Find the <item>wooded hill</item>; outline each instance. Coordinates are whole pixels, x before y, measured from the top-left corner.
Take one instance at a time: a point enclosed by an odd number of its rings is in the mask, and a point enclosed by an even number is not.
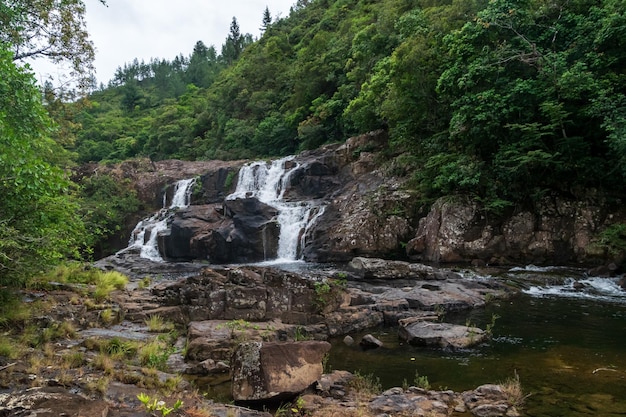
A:
[[[256,41],[232,28],[220,55],[199,41],[190,57],[178,56],[172,61],[126,64],[107,87],[90,95],[89,104],[75,119],[81,126],[75,146],[79,161],[119,160],[144,155],[154,158],[210,159],[251,158],[285,155],[375,129],[389,129],[391,155],[402,155],[398,170],[415,176],[415,186],[430,196],[469,192],[496,208],[553,190],[576,194],[583,188],[596,187],[622,192],[626,170],[626,15],[621,1],[473,0],[300,0],[287,16],[272,23],[267,14],[263,16],[264,35]]]

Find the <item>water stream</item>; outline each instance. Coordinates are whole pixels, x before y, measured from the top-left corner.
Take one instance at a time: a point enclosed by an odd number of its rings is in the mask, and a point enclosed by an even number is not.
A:
[[[277,264],[300,260],[307,232],[313,223],[323,214],[324,206],[313,201],[290,201],[284,197],[291,175],[301,166],[295,161],[293,155],[270,162],[258,161],[244,165],[240,171],[236,189],[227,199],[255,197],[260,201],[277,209],[278,213],[277,221],[280,227],[280,233],[278,245],[278,257],[270,262]]]
[[[167,193],[164,193],[162,209],[161,209],[153,215],[140,221],[132,231],[128,246],[124,251],[133,250],[138,250],[141,257],[156,262],[162,262],[164,261],[158,250],[157,238],[159,233],[167,228],[168,222],[173,214],[173,210],[180,208],[184,208],[189,206],[193,186],[196,182],[196,178],[182,179],[176,183],[172,199],[169,205],[167,203]]]
[[[278,265],[301,260],[306,236],[310,228],[323,213],[325,206],[313,200],[299,201],[291,201],[284,196],[291,176],[300,166],[291,156],[269,162],[257,161],[245,165],[240,169],[236,190],[226,198],[231,199],[255,197],[260,201],[275,208],[278,212],[277,221],[280,227],[277,259],[266,259],[267,263]],[[176,183],[172,201],[167,205],[167,192],[163,198],[163,207],[153,215],[140,221],[132,231],[128,246],[120,252],[139,250],[140,257],[157,262],[164,262],[158,250],[157,238],[160,232],[166,230],[175,209],[189,207],[192,189],[196,178],[180,180]]]
[[[335,369],[344,369],[377,376],[385,388],[414,382],[416,373],[426,376],[434,389],[445,388],[460,391],[472,389],[481,384],[501,382],[518,375],[525,393],[529,394],[523,414],[529,416],[614,416],[626,414],[626,293],[618,288],[614,279],[591,277],[568,277],[569,271],[553,269],[548,271],[535,271],[531,269],[509,272],[516,279],[531,279],[551,283],[532,285],[511,299],[492,302],[484,308],[454,316],[447,315],[444,320],[461,324],[472,323],[484,328],[497,315],[492,340],[474,348],[453,352],[406,345],[399,341],[396,328],[381,328],[369,332],[384,342],[385,346],[377,350],[364,350],[354,346],[347,346],[340,340],[334,340],[328,364]]]

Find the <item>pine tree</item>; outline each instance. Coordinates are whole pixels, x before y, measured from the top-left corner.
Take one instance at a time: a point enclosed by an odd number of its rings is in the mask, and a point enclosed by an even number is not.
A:
[[[241,35],[239,26],[236,17],[233,17],[230,27],[230,31],[225,43],[222,47],[222,57],[226,63],[230,64],[238,59],[243,49],[244,37]]]
[[[262,25],[260,29],[262,34],[269,28],[272,22],[272,18],[268,7],[267,5],[263,13],[262,24]]]

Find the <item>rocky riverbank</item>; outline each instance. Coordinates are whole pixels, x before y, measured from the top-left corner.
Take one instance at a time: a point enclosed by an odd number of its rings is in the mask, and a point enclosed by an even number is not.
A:
[[[172,408],[177,399],[184,405],[170,415],[258,415],[264,412],[248,410],[250,406],[276,407],[276,400],[293,402],[288,411],[292,415],[380,415],[405,415],[409,410],[431,416],[470,413],[477,415],[517,415],[502,387],[488,385],[463,393],[436,391],[410,386],[386,391],[382,394],[364,393],[362,378],[345,372],[323,374],[322,361],[329,336],[348,335],[377,326],[403,326],[401,334],[411,343],[449,348],[467,346],[482,340],[482,330],[463,326],[446,326],[435,313],[480,307],[489,299],[506,297],[510,290],[498,284],[470,281],[453,272],[416,264],[390,262],[374,259],[357,258],[346,268],[300,273],[259,266],[206,268],[180,276],[157,276],[161,264],[155,264],[151,275],[134,274],[125,290],[114,292],[109,300],[96,304],[76,294],[85,290],[63,286],[45,292],[25,293],[34,302],[46,301],[51,308],[37,320],[40,327],[74,329],[43,344],[41,353],[34,350],[21,360],[0,359],[0,415],[23,416],[137,416],[150,415],[136,395],[143,394]],[[231,394],[243,408],[217,404],[203,397],[203,389],[188,382],[200,377],[233,380]],[[433,323],[427,336],[411,327],[417,323]],[[158,347],[143,359],[136,359],[149,343]]]

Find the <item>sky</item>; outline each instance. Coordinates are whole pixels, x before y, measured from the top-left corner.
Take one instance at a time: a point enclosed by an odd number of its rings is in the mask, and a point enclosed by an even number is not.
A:
[[[222,44],[228,35],[232,18],[236,17],[242,34],[249,33],[259,38],[264,9],[268,7],[273,18],[288,16],[290,7],[295,4],[295,0],[111,0],[106,0],[107,6],[102,5],[98,0],[85,0],[87,29],[96,49],[95,67],[98,83],[106,84],[112,79],[116,69],[136,58],[148,62],[153,58],[172,60],[179,54],[190,55],[196,42],[201,39],[207,46],[213,45],[220,54]],[[55,79],[61,78],[65,70],[43,62],[31,63],[39,78],[45,78],[48,74]]]

